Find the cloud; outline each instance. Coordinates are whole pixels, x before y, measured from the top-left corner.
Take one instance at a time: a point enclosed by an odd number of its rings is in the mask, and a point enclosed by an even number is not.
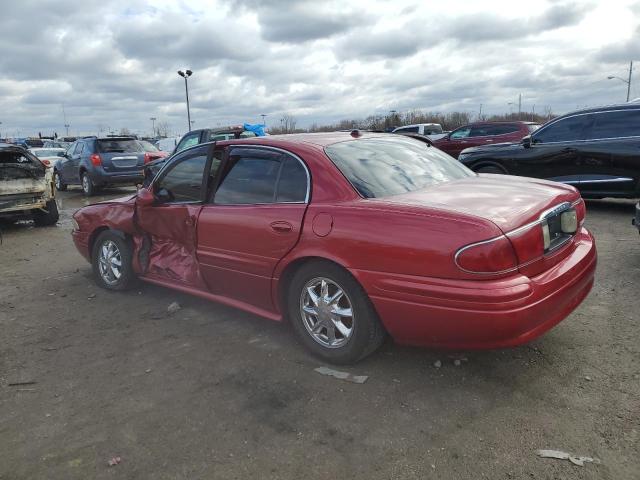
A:
[[[63,131],[62,104],[73,134],[95,134],[100,124],[149,134],[151,115],[171,125],[176,134],[185,130],[184,80],[175,71],[184,67],[195,71],[189,82],[192,116],[198,128],[260,120],[259,114],[268,113],[267,122],[276,122],[283,112],[293,113],[301,126],[396,110],[475,111],[482,102],[484,112],[505,112],[521,93],[525,109],[550,107],[558,113],[588,104],[610,103],[623,97],[622,86],[606,80],[607,75],[622,75],[631,57],[640,60],[640,2],[622,0],[608,3],[542,0],[524,9],[514,9],[508,0],[489,0],[446,5],[418,0],[353,0],[346,2],[331,0],[189,0],[20,0],[4,4],[0,24],[0,103],[3,134]]]

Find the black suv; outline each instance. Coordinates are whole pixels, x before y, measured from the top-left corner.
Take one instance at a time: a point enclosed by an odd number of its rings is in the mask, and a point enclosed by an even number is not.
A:
[[[459,161],[475,171],[482,173],[499,173],[547,179],[574,185],[584,197],[594,198],[613,197],[633,198],[640,195],[640,105],[631,103],[582,110],[567,114],[550,121],[518,143],[497,144],[466,149],[459,155]]]
[[[253,132],[244,130],[243,126],[232,126],[228,127],[200,129],[198,130],[193,130],[183,136],[177,145],[173,153],[176,153],[185,149],[199,144],[208,142],[252,137],[257,135]]]
[[[87,196],[93,195],[98,188],[113,185],[134,185],[143,181],[143,171],[145,163],[153,159],[145,154],[144,147],[133,137],[86,137],[77,140],[68,148],[64,157],[55,164],[54,171],[54,181],[57,189],[63,191],[70,185],[79,184]]]

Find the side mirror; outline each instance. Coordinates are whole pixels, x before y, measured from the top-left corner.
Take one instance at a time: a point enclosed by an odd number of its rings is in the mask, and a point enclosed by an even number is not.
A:
[[[155,202],[155,198],[153,194],[148,188],[142,188],[138,190],[136,203],[142,206],[151,206]]]
[[[523,137],[521,141],[522,144],[524,148],[530,148],[531,146],[531,137],[532,136],[528,135],[524,137]]]

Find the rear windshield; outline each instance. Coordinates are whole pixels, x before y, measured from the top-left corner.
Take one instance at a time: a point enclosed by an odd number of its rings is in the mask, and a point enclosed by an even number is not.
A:
[[[99,139],[97,142],[97,148],[98,152],[103,153],[115,152],[120,153],[142,153],[144,150],[137,140],[131,139],[122,140],[110,139]]]
[[[325,152],[362,196],[366,198],[377,198],[406,193],[437,184],[476,175],[472,171],[439,150],[414,139],[399,136],[391,138],[374,138],[342,142],[326,147]]]

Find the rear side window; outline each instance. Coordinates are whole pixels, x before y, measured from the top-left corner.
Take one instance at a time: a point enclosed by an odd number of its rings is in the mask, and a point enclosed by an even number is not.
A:
[[[621,137],[640,136],[640,110],[628,110],[624,111],[617,111],[601,113],[594,115],[595,122],[591,130],[589,137],[591,139],[600,139]]]
[[[398,136],[394,138],[374,138],[340,142],[325,148],[326,153],[360,194],[366,198],[377,198],[406,193],[440,183],[451,181],[476,175],[457,161],[435,148],[429,147],[422,142],[406,137]]]
[[[538,131],[533,137],[533,143],[542,143],[561,142],[581,140],[586,138],[593,123],[594,114],[588,114],[584,115],[578,115],[562,119]]]
[[[302,203],[306,201],[308,182],[307,174],[304,166],[296,159],[288,155],[263,152],[254,149],[247,151],[237,150],[232,153],[230,159],[232,163],[231,168],[222,181],[214,197],[214,204],[258,204],[281,203]]]
[[[75,155],[81,154],[84,149],[84,143],[80,142],[78,142],[75,147],[74,152]]]
[[[185,135],[180,141],[176,149],[176,153],[190,147],[197,145],[199,142],[200,135],[200,131]]]
[[[144,150],[138,141],[133,139],[121,140],[123,139],[98,139],[96,142],[96,148],[99,153],[142,153]]]

